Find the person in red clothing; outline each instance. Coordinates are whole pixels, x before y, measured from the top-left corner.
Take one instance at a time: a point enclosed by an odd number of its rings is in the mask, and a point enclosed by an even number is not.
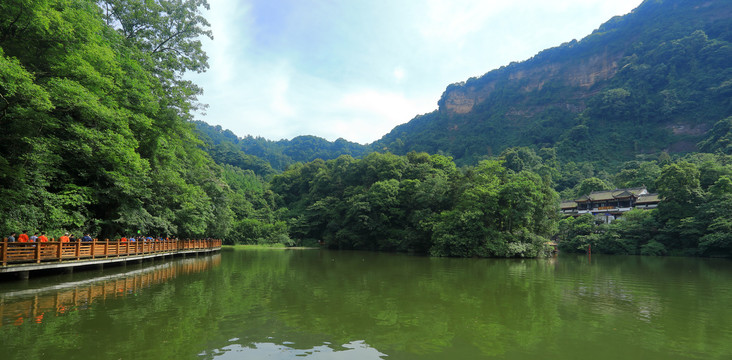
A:
[[[18,237],[18,242],[22,242],[26,243],[29,242],[29,237],[27,234],[27,230],[24,230]]]
[[[128,240],[127,238],[123,236],[122,238],[121,236],[120,242],[127,242]]]
[[[63,242],[68,242],[70,241],[69,237],[69,233],[66,233],[58,239],[60,240],[58,241]]]
[[[41,232],[41,234],[38,238],[38,242],[48,242],[48,238],[46,236],[45,232]]]

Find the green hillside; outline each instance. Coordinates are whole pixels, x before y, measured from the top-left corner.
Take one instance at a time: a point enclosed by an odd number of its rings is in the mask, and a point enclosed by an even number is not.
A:
[[[278,141],[274,141],[259,137],[248,136],[241,138],[229,130],[225,130],[218,126],[212,126],[202,121],[196,121],[195,124],[200,138],[208,145],[209,151],[217,162],[229,164],[252,170],[261,175],[266,175],[274,171],[284,171],[288,166],[298,162],[308,162],[317,159],[327,160],[334,159],[341,155],[349,155],[358,159],[371,152],[371,147],[348,141],[340,138],[333,142],[315,136],[305,135],[296,137],[291,140],[282,139]],[[267,162],[271,165],[270,169],[261,168]],[[225,156],[220,155],[221,151],[225,153]]]
[[[697,150],[696,144],[716,122],[732,114],[732,1],[647,0],[628,15],[611,19],[581,41],[572,41],[541,52],[529,60],[507,66],[447,87],[439,102],[439,109],[397,127],[374,144],[374,148],[399,154],[416,151],[450,154],[460,164],[470,164],[514,146],[555,147],[561,160],[590,161],[607,165],[633,159],[637,154],[682,153]]]

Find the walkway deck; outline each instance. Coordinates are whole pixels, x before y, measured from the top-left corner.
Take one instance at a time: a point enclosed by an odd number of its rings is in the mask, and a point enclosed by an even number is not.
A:
[[[126,242],[104,240],[100,241],[96,240],[89,242],[75,242],[11,243],[4,241],[0,243],[0,257],[2,264],[0,268],[0,273],[21,272],[58,268],[71,268],[79,266],[98,265],[117,262],[138,261],[148,258],[171,256],[179,254],[196,254],[202,252],[213,252],[221,249],[221,240],[173,240]]]

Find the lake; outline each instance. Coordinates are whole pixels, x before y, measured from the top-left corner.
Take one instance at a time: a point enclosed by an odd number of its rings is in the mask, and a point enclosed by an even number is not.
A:
[[[220,254],[50,276],[0,283],[1,359],[431,359],[732,359],[732,260],[716,259],[560,255],[551,259],[451,259],[380,253],[314,250],[223,250]]]

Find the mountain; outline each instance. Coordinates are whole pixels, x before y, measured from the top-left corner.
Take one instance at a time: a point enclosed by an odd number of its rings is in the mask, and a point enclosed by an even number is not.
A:
[[[525,61],[511,64],[463,82],[449,85],[439,101],[439,109],[398,126],[372,145],[376,150],[403,154],[413,150],[452,155],[458,164],[468,164],[515,146],[554,147],[562,160],[591,161],[608,164],[632,159],[638,154],[675,153],[697,151],[696,145],[716,122],[732,115],[732,2],[725,0],[696,1],[682,0],[646,0],[631,13],[611,19],[581,41],[574,40],[544,51]]]
[[[325,160],[334,159],[341,155],[350,155],[357,159],[371,152],[371,147],[356,143],[340,138],[332,142],[316,136],[299,136],[289,140],[274,141],[259,137],[248,136],[240,138],[229,130],[225,130],[220,126],[212,126],[202,121],[194,121],[195,125],[200,138],[207,144],[208,151],[217,162],[230,164],[245,169],[253,170],[256,174],[265,176],[273,172],[272,170],[280,171],[297,162],[309,162],[319,158]],[[266,162],[271,163],[271,168],[267,169]]]

